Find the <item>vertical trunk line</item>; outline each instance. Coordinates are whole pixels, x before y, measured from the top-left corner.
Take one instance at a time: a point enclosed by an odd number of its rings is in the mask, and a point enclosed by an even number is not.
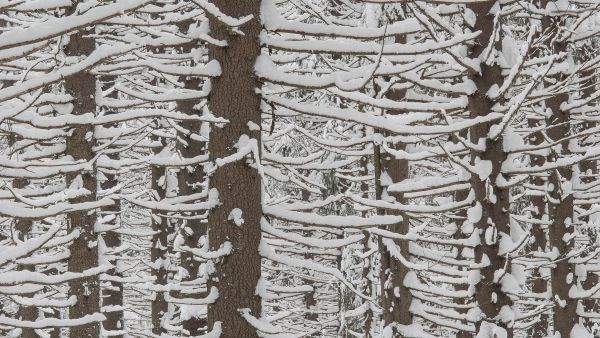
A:
[[[71,254],[68,264],[68,271],[79,272],[98,266],[97,234],[93,231],[97,216],[95,211],[81,210],[68,214],[69,229],[80,228],[80,236],[74,240],[69,249]],[[89,113],[95,113],[96,109],[94,97],[96,92],[96,77],[87,71],[83,71],[66,78],[64,82],[65,92],[73,97],[73,115],[79,115]],[[100,294],[98,275],[75,280],[69,283],[70,293],[77,296],[77,303],[69,309],[69,318],[75,319],[99,312]],[[72,156],[73,160],[91,160],[94,155],[92,147],[94,128],[89,125],[77,125],[72,127],[71,132],[66,141],[66,154]],[[70,173],[66,175],[67,186],[75,185],[88,190],[90,194],[69,200],[73,203],[92,202],[96,200],[97,187],[96,172],[95,167],[93,170]],[[85,36],[93,32],[88,29],[82,29],[71,35],[69,42],[65,48],[65,55],[74,57],[89,55],[95,50],[95,40]],[[100,325],[94,322],[85,325],[74,327],[69,330],[71,338],[97,338],[100,333]],[[69,15],[74,12],[79,1],[76,1],[73,6],[69,7],[66,14]]]
[[[233,248],[230,254],[217,260],[215,264],[215,270],[208,282],[208,288],[217,287],[219,294],[218,299],[208,307],[209,330],[219,321],[222,325],[221,337],[234,338],[258,337],[256,329],[240,316],[240,311],[247,308],[253,317],[261,317],[261,298],[256,293],[256,287],[261,277],[261,258],[259,252],[261,237],[262,198],[261,178],[254,164],[248,164],[252,160],[248,159],[227,164],[216,169],[209,179],[210,195],[218,194],[220,205],[209,211],[209,245],[211,250],[217,250],[226,242],[230,242]],[[238,141],[255,140],[259,148],[261,143],[261,132],[249,127],[250,122],[261,126],[260,95],[256,92],[260,85],[254,73],[254,65],[261,51],[259,37],[262,27],[260,21],[260,0],[237,1],[217,0],[212,2],[225,14],[234,17],[245,17],[252,14],[253,18],[237,29],[243,30],[243,35],[231,30],[214,17],[210,17],[211,34],[217,39],[227,40],[228,47],[209,46],[209,58],[217,61],[221,64],[222,74],[213,80],[209,103],[210,110],[217,116],[229,120],[224,126],[212,128],[209,144],[209,155],[212,162],[236,152]],[[237,225],[231,215],[240,213],[244,223]],[[253,162],[260,160],[255,158]]]
[[[483,123],[473,127],[470,131],[471,142],[478,144],[481,139],[485,140],[485,150],[482,152],[471,150],[471,164],[475,166],[490,166],[491,170],[487,177],[472,173],[470,180],[475,199],[474,210],[481,208],[481,217],[475,223],[475,228],[480,232],[480,242],[475,248],[475,262],[479,265],[477,273],[480,277],[475,286],[475,299],[483,314],[475,323],[477,333],[490,332],[495,328],[504,329],[507,338],[513,338],[513,328],[511,323],[502,321],[499,315],[502,311],[512,311],[512,301],[502,289],[502,279],[505,274],[510,274],[510,264],[505,256],[499,254],[499,237],[502,233],[510,235],[509,218],[509,189],[496,186],[496,181],[502,175],[500,171],[504,158],[502,135],[493,140],[487,136],[493,124]],[[488,115],[492,113],[495,102],[486,95],[493,85],[500,85],[502,81],[501,68],[496,61],[489,66],[481,59],[481,74],[470,73],[469,77],[475,84],[477,91],[469,96],[468,106],[471,118]],[[502,38],[494,41],[494,16],[489,12],[497,2],[494,0],[467,5],[478,16],[473,30],[481,32],[470,49],[470,57],[482,58],[487,46],[498,49]]]

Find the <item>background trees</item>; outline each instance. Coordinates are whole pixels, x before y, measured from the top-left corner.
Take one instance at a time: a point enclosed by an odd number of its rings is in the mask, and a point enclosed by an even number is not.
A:
[[[0,127],[2,139],[0,181],[0,327],[3,336],[26,337],[235,337],[250,336],[371,337],[586,337],[596,330],[598,289],[597,200],[597,64],[598,6],[584,1],[483,1],[471,3],[315,0],[209,1],[202,0],[60,1],[0,1]]]

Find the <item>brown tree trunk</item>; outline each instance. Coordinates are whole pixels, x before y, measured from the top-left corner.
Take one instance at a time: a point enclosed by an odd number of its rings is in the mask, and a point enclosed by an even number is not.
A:
[[[598,173],[598,165],[597,160],[585,160],[580,164],[581,182],[585,184],[592,183]],[[596,90],[597,77],[595,69],[592,69],[581,74],[584,78],[589,76],[589,80],[584,83],[584,88],[582,91],[582,97],[584,98],[591,97]],[[594,298],[582,299],[583,310],[588,313],[598,313],[600,310],[600,302]],[[600,282],[600,278],[596,272],[588,272],[585,281],[582,282],[582,287],[587,290],[592,288]],[[590,239],[588,246],[594,246],[597,234],[592,232],[589,228],[591,214],[584,217],[579,219],[580,222],[584,223],[584,227],[588,229],[588,235]],[[583,125],[584,130],[588,130],[597,126],[597,123],[593,122],[588,122]],[[592,329],[594,323],[588,319],[586,323],[588,331]],[[590,204],[584,204],[580,207],[586,211],[588,211],[592,208]]]
[[[209,242],[211,250],[216,250],[226,242],[231,242],[233,249],[230,254],[216,262],[215,271],[209,281],[209,287],[218,287],[219,297],[208,309],[209,330],[218,322],[222,323],[222,337],[229,338],[258,337],[257,332],[249,323],[240,316],[239,309],[249,309],[251,314],[256,317],[261,317],[261,299],[255,292],[261,273],[261,258],[258,251],[261,239],[260,220],[262,216],[261,193],[261,178],[256,168],[243,160],[227,164],[216,169],[209,180],[210,188],[218,192],[220,205],[209,212]],[[222,69],[222,75],[214,80],[208,106],[215,115],[230,121],[221,128],[217,127],[212,130],[209,145],[210,160],[214,161],[236,152],[235,146],[243,134],[254,140],[260,145],[261,136],[259,131],[249,129],[248,123],[261,124],[260,96],[256,91],[260,85],[254,74],[254,64],[260,52],[259,35],[261,31],[259,0],[234,1],[226,0],[218,0],[213,2],[221,11],[230,16],[239,17],[254,16],[251,20],[240,27],[243,35],[232,31],[213,16],[210,20],[211,33],[214,37],[229,42],[227,47],[209,46],[209,57],[218,61]],[[230,215],[234,209],[241,212],[243,224],[237,226]]]
[[[392,257],[384,244],[382,248],[382,271],[384,264],[386,268],[383,272],[381,298],[382,296],[383,326],[393,323],[408,325],[412,324],[413,318],[410,308],[412,301],[412,293],[404,284],[404,280],[410,269],[399,261]],[[393,183],[397,183],[409,178],[409,161],[405,159],[396,159],[392,155],[381,152],[377,146],[380,170],[386,172]],[[408,216],[397,210],[386,210],[387,215],[402,215],[403,220],[396,224],[388,226],[387,230],[398,234],[407,234],[411,228]],[[384,95],[387,99],[398,101],[404,100],[406,95],[406,89],[391,89]],[[404,240],[394,241],[399,247],[400,253],[406,260],[410,260],[409,242]],[[399,203],[404,205],[409,203],[402,192],[388,193]],[[407,43],[406,33],[395,37],[395,43]],[[396,149],[402,151],[406,150],[406,144],[398,143],[394,145]],[[403,14],[407,11],[406,5],[400,4]],[[389,109],[386,113],[391,115],[400,113]],[[381,190],[380,195],[375,198],[381,199]]]
[[[549,210],[549,218],[552,222],[549,229],[550,247],[558,249],[559,256],[551,270],[552,288],[552,293],[555,302],[553,322],[555,331],[560,332],[562,337],[569,337],[571,331],[577,322],[577,301],[569,299],[569,291],[575,282],[573,265],[566,258],[574,248],[574,237],[565,242],[565,236],[569,236],[574,230],[575,225],[571,224],[573,215],[573,197],[572,192],[565,196],[561,188],[566,183],[570,183],[572,176],[572,168],[564,167],[557,170],[552,170],[549,177],[549,183],[553,185],[553,189],[550,193]],[[569,134],[569,114],[560,110],[560,104],[567,101],[568,95],[558,95],[546,101],[547,107],[553,110],[549,123],[548,136],[553,140],[557,140]],[[563,155],[568,151],[568,141],[562,143]]]
[[[187,158],[192,158],[207,153],[206,144],[194,138],[199,136],[202,125],[197,121],[184,121],[181,126],[188,132],[179,134],[180,139],[184,142],[178,143],[179,151],[182,157]],[[198,193],[202,191],[202,187],[201,183],[205,180],[205,175],[203,171],[197,168],[193,170],[186,166],[179,171],[178,176],[179,194],[184,196]],[[200,216],[196,213],[190,213],[190,219],[184,220],[182,226],[185,245],[192,248],[197,248],[201,237],[206,235],[207,231],[207,222],[194,217]],[[192,253],[188,252],[182,252],[181,257],[181,265],[187,272],[187,277],[183,278],[182,282],[190,282],[198,278],[199,262],[195,261]],[[190,317],[182,322],[183,329],[187,331],[189,336],[200,336],[207,324],[205,318]],[[194,105],[198,103],[197,100],[178,100],[177,105],[180,112],[191,115],[199,115],[202,113],[194,109]],[[200,80],[198,77],[183,77],[179,79],[184,83],[184,89],[199,90]],[[196,43],[190,43],[182,46],[182,53],[189,53],[196,47]],[[192,21],[189,21],[178,24],[180,31],[187,32]]]
[[[396,259],[392,257],[384,244],[380,240],[381,264],[381,273],[380,278],[383,316],[382,317],[384,327],[392,323],[397,323],[403,325],[412,325],[413,317],[410,311],[412,296],[411,290],[404,285],[404,279],[410,269]],[[383,172],[387,173],[394,184],[409,178],[409,162],[405,159],[397,159],[381,151],[380,146],[375,146],[376,155],[374,160],[379,162],[375,166],[380,173],[376,173],[376,183],[380,186],[376,188],[376,199],[381,199],[383,191],[380,180]],[[403,220],[396,224],[388,226],[387,230],[399,234],[407,234],[410,229],[409,217],[397,210],[388,210],[384,212],[389,215],[403,215]],[[401,255],[408,260],[410,256],[408,240],[394,241],[399,247]],[[404,100],[406,90],[392,90],[386,94],[386,98],[397,101]],[[408,204],[403,193],[389,193],[399,204]],[[397,150],[406,150],[406,144],[399,143],[395,145]],[[400,43],[406,42],[406,36],[402,35],[395,40]],[[396,113],[389,110],[388,114]]]
[[[98,266],[97,235],[94,230],[94,226],[97,216],[95,212],[83,210],[70,213],[68,219],[70,229],[80,228],[80,236],[74,240],[69,249],[71,254],[68,263],[68,271],[79,272]],[[96,92],[96,81],[95,76],[86,71],[67,77],[64,82],[65,91],[73,97],[73,114],[78,115],[96,112],[94,97]],[[74,319],[100,312],[99,304],[100,294],[98,276],[93,276],[69,282],[70,294],[77,296],[77,303],[69,309],[69,317]],[[71,128],[72,133],[67,138],[66,154],[71,156],[75,160],[91,160],[94,155],[92,147],[93,143],[93,127],[89,125],[78,125]],[[96,200],[97,184],[94,170],[66,174],[67,187],[73,184],[76,180],[80,180],[82,187],[88,190],[90,194],[70,200],[73,203],[92,202]],[[92,32],[81,30],[71,36],[64,53],[69,56],[83,56],[91,54],[95,48],[95,40],[84,36]],[[100,327],[98,323],[91,323],[69,329],[70,337],[77,338],[95,338],[99,337]],[[78,2],[67,9],[67,15],[73,13]]]
[[[410,289],[404,286],[404,279],[410,269],[396,259],[390,256],[389,251],[384,248],[385,258],[389,267],[386,278],[389,285],[382,294],[385,300],[383,310],[383,318],[385,325],[395,323],[409,326],[412,322],[412,315],[410,311],[410,307],[412,300],[412,295]],[[382,166],[390,177],[392,182],[400,182],[408,178],[409,170],[409,164],[407,160],[403,159],[400,160],[393,158],[388,154],[383,154],[382,162]],[[403,234],[408,234],[410,227],[409,219],[406,215],[402,215],[404,220],[396,224],[389,226],[388,230],[394,233]],[[409,259],[410,255],[408,241],[403,240],[396,242],[400,249],[400,253],[405,259]],[[397,202],[403,204],[407,204],[405,199],[402,193],[390,193],[389,195],[395,197]],[[394,210],[390,210],[386,213],[392,215],[397,215],[402,214],[398,211]],[[405,150],[405,146],[399,143],[398,150]]]
[[[304,317],[306,320],[312,323],[316,323],[318,320],[318,313],[315,312],[315,308],[317,304],[315,284],[311,279],[306,279],[305,283],[313,288],[313,290],[304,294],[304,298],[306,310]],[[308,202],[310,199],[310,191],[302,189],[301,193],[302,201]],[[304,259],[311,261],[315,257],[310,253],[304,253]],[[304,234],[306,237],[310,237],[310,231],[305,231]],[[308,269],[305,273],[309,274],[312,272]]]
[[[373,287],[370,276],[372,267],[373,254],[364,261],[362,270],[362,290],[363,294],[368,296],[372,295]],[[372,338],[372,329],[374,318],[371,303],[367,299],[362,301],[368,303],[369,307],[366,311],[363,329],[364,338]],[[369,159],[367,156],[363,156],[360,161],[361,165],[361,176],[366,177],[370,174],[368,169]],[[365,237],[363,241],[363,253],[366,253],[370,251],[369,245],[370,241],[370,233],[367,231],[363,231]],[[363,180],[360,185],[363,198],[369,198],[369,184],[367,180]],[[363,217],[368,217],[367,212],[363,212]],[[367,136],[366,127],[365,129],[365,136]]]
[[[566,258],[574,248],[575,238],[566,239],[575,231],[573,222],[574,212],[574,197],[572,193],[563,191],[564,184],[570,184],[573,172],[572,167],[562,167],[556,170],[551,170],[549,174],[549,182],[552,188],[549,193],[548,216],[551,223],[549,227],[549,239],[551,250],[558,250],[559,256],[551,269],[551,285],[554,304],[553,321],[554,331],[560,333],[561,337],[569,337],[574,326],[578,323],[577,308],[577,300],[570,300],[569,291],[576,281],[574,267]],[[557,141],[570,134],[570,113],[561,109],[561,104],[568,101],[569,97],[568,93],[559,93],[545,100],[546,107],[553,114],[548,118],[546,133],[551,140]],[[553,150],[547,160],[552,163],[564,156],[569,156],[569,140],[561,142],[561,149],[557,152]],[[542,31],[557,31],[556,25],[563,21],[546,15],[542,19]],[[554,54],[567,52],[567,43],[553,39],[549,50]],[[555,74],[555,80],[560,81],[565,77],[561,74]],[[541,0],[541,8],[545,8],[549,1]]]
[[[151,242],[151,263],[152,261],[151,275],[156,278],[154,282],[157,288],[154,299],[152,300],[151,311],[152,333],[158,335],[165,333],[162,323],[164,315],[168,312],[168,305],[165,299],[164,287],[167,283],[167,266],[169,261],[168,250],[169,221],[165,215],[159,215],[161,211],[153,210],[151,217],[152,218],[151,225],[154,232]],[[166,197],[166,184],[168,172],[166,168],[158,166],[153,166],[151,170],[152,190],[154,197],[159,201]],[[154,138],[155,141],[160,141],[162,145],[154,150],[155,154],[159,154],[166,145],[164,138]]]
[[[207,231],[207,223],[200,219],[192,217],[198,216],[196,213],[188,215],[192,218],[183,220],[182,227],[185,247],[197,248],[201,237],[206,235]],[[202,170],[197,170],[190,172],[187,168],[183,168],[178,174],[179,193],[183,196],[198,193],[201,191],[200,183],[205,179]],[[181,265],[187,272],[187,277],[181,279],[183,283],[192,281],[198,278],[199,267],[200,265],[194,258],[193,254],[189,252],[181,252]],[[186,142],[187,146],[180,146],[180,152],[183,157],[188,158],[200,155],[206,151],[204,143],[192,139],[190,134],[180,135]],[[206,318],[191,317],[182,321],[183,329],[187,331],[190,336],[199,336],[207,325]],[[192,122],[184,122],[182,126],[190,132],[197,134],[200,129],[200,123]],[[181,112],[190,114],[193,110],[186,110],[186,105],[191,106],[194,104],[190,102],[185,104],[178,102],[178,106]]]
[[[32,229],[33,223],[31,220],[21,219],[15,219],[15,228],[19,233],[19,240],[23,241],[27,239]],[[20,306],[18,312],[17,316],[20,320],[29,321],[36,321],[38,316],[38,309],[34,306]],[[27,328],[23,328],[21,334],[20,338],[38,338],[38,336],[34,329]],[[18,178],[20,179],[14,179],[12,187],[17,189],[26,187],[29,183],[27,179]],[[19,270],[35,271],[35,265],[19,265]],[[26,294],[22,297],[33,297],[35,294]]]
[[[31,220],[23,219],[14,219],[14,229],[19,232],[18,240],[25,241],[32,229],[33,223]],[[28,306],[20,306],[16,317],[25,321],[35,321],[38,316],[38,310],[36,307]],[[30,183],[29,180],[22,178],[15,178],[13,181],[13,188],[18,189],[27,187]],[[37,338],[38,336],[33,329],[23,328],[21,332],[21,338]],[[11,134],[8,138],[8,143],[9,149],[12,153],[15,143],[21,138],[16,134]],[[19,270],[35,271],[35,265],[20,265]],[[8,80],[1,83],[3,88],[6,88],[13,85],[15,81]],[[4,28],[7,24],[5,20],[0,19],[0,27]],[[22,297],[33,297],[35,294],[26,294]],[[0,236],[0,241],[7,239],[3,236]],[[0,313],[5,314],[1,310]]]
[[[509,189],[498,187],[495,183],[501,174],[500,169],[505,158],[502,145],[502,135],[498,136],[495,140],[488,138],[491,124],[483,123],[471,128],[471,142],[477,144],[481,138],[485,140],[485,148],[483,152],[471,150],[471,164],[475,166],[486,165],[491,165],[491,173],[486,177],[472,173],[470,182],[475,194],[475,202],[481,205],[481,218],[475,222],[475,229],[480,232],[480,242],[475,248],[475,261],[477,265],[485,261],[486,256],[490,263],[479,268],[480,279],[475,286],[475,299],[482,312],[482,317],[475,323],[477,334],[486,329],[490,325],[505,329],[509,338],[513,338],[513,328],[498,318],[501,309],[506,306],[511,307],[512,302],[508,295],[501,289],[501,276],[495,276],[498,271],[510,272],[510,266],[503,255],[499,255],[499,233],[510,234],[509,219]],[[495,103],[486,95],[491,87],[502,83],[501,67],[496,63],[491,65],[481,62],[481,74],[471,72],[468,77],[475,83],[477,91],[469,97],[469,103],[468,107],[472,118],[490,114]],[[494,18],[489,12],[496,2],[496,0],[469,4],[467,5],[476,14],[477,20],[473,30],[481,32],[470,49],[470,57],[476,58],[481,57],[484,50],[493,40]],[[492,47],[498,48],[500,44],[500,37]],[[476,203],[472,208],[480,208]]]
[[[123,286],[121,282],[115,281],[104,281],[101,286],[102,300],[102,307],[108,307],[108,311],[103,312],[107,320],[103,323],[104,330],[113,331],[110,337],[123,338],[123,334],[115,334],[116,332],[124,330],[123,293]],[[102,234],[105,245],[108,250],[115,250],[121,246],[121,241],[120,234],[112,229]],[[121,205],[120,200],[115,200],[114,205],[103,207],[101,210],[102,217],[110,215],[115,216],[111,223],[119,226],[121,217]],[[114,189],[119,183],[117,174],[108,169],[102,172],[105,179],[99,183],[103,191]],[[110,262],[114,267],[106,272],[106,275],[118,278],[124,277],[118,268],[118,257],[114,257]],[[106,156],[112,160],[119,160],[119,153],[111,153]],[[102,80],[110,83],[115,80],[113,77],[107,77]],[[109,127],[118,128],[118,124],[114,124]]]
[[[535,174],[530,181],[532,186],[536,189],[534,194],[529,197],[531,210],[530,215],[532,221],[541,221],[546,212],[546,202],[545,194],[542,194],[546,185],[546,179],[543,174]],[[547,248],[547,231],[542,224],[533,223],[532,227],[531,234],[534,239],[532,243],[529,247],[530,252],[545,252]],[[548,323],[549,317],[547,312],[540,314],[536,322],[528,331],[528,335],[533,338],[539,338],[548,336]],[[532,292],[539,294],[543,294],[547,292],[548,286],[547,276],[542,275],[542,269],[537,268],[532,272],[531,283]],[[530,145],[540,145],[543,141],[543,134],[535,132],[529,138]],[[544,156],[534,155],[530,155],[530,162],[532,166],[542,166],[545,162]],[[531,128],[539,127],[539,122],[531,119],[527,122]]]
[[[451,238],[458,240],[468,239],[469,235],[464,233],[462,228],[464,220],[466,220],[468,215],[466,209],[464,209],[457,212],[458,222],[459,222],[456,231]],[[469,189],[463,189],[455,193],[455,201],[463,201],[467,199],[469,195]],[[455,338],[472,338],[473,334],[468,331],[458,331]],[[464,306],[469,304],[470,300],[469,298],[457,298],[454,302],[460,306]],[[456,291],[465,291],[469,289],[468,283],[454,285]],[[458,252],[456,260],[469,259],[463,255],[463,247],[458,247]],[[457,308],[457,313],[464,315],[468,313],[468,308]],[[468,137],[468,133],[464,130],[459,136],[465,139]],[[464,320],[461,324],[468,325],[468,321]],[[460,267],[461,270],[467,270],[463,267]]]

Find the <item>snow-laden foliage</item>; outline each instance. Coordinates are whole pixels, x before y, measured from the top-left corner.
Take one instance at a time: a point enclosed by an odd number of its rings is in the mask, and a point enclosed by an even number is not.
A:
[[[600,11],[597,1],[575,0],[497,1],[285,0],[0,0],[0,335],[8,337],[471,337],[592,337],[599,319],[598,210],[598,82]]]

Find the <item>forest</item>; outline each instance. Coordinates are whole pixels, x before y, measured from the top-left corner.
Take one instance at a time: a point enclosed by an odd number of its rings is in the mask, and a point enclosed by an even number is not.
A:
[[[0,0],[0,337],[13,338],[330,338],[600,338],[600,48],[600,0]]]

